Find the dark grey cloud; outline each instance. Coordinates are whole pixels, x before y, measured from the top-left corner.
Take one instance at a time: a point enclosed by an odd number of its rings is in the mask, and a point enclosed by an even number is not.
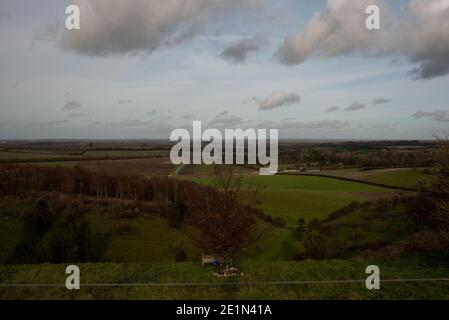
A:
[[[68,115],[68,117],[73,118],[80,118],[87,117],[90,115],[87,113],[72,113]]]
[[[63,47],[79,54],[98,56],[132,54],[138,51],[150,53],[161,47],[166,47],[175,45],[192,38],[198,34],[207,23],[223,16],[235,9],[240,9],[258,4],[259,0],[200,0],[190,1],[168,0],[82,0],[74,0],[73,3],[79,6],[81,11],[85,13],[81,15],[81,29],[74,32],[65,30],[61,38]]]
[[[133,119],[129,119],[127,120],[123,120],[116,122],[112,122],[108,124],[109,126],[114,127],[119,127],[123,128],[130,127],[136,127],[149,126],[153,122],[148,120],[148,121]]]
[[[371,125],[366,128],[369,130],[379,130],[392,129],[398,127],[399,124],[397,123],[394,123],[390,124],[377,124]]]
[[[224,111],[214,117],[208,124],[209,127],[215,126],[218,127],[225,127],[232,128],[236,126],[241,125],[243,122],[242,118],[236,115],[232,114],[228,111]]]
[[[62,110],[72,110],[76,109],[81,108],[81,104],[77,101],[70,101],[68,102],[63,106]]]
[[[339,130],[347,128],[351,126],[349,122],[344,121],[332,120],[322,120],[318,121],[306,122],[289,119],[285,119],[280,121],[267,121],[259,123],[256,127],[263,128],[270,128],[284,130],[300,130],[304,129],[308,130],[325,129],[335,130]]]
[[[410,71],[411,75],[416,79],[426,79],[443,76],[449,73],[449,2],[445,0],[410,0],[404,11],[397,16],[390,12],[389,8],[383,0],[329,0],[325,12],[316,13],[309,21],[304,31],[286,39],[275,55],[276,59],[283,64],[292,65],[299,64],[311,57],[320,57],[325,58],[343,55],[378,56],[394,56],[401,55],[417,66]],[[382,18],[382,29],[375,32],[366,29],[364,24],[365,14],[365,8],[369,5],[377,5],[381,8]]]
[[[118,102],[118,104],[129,104],[133,103],[133,100],[129,99],[120,99]]]
[[[196,118],[196,116],[192,114],[184,114],[182,117],[183,119],[188,120],[192,120]]]
[[[157,114],[157,110],[154,110],[147,112],[147,114],[153,116]]]
[[[64,119],[66,120],[56,120],[42,121],[38,121],[32,122],[27,125],[29,127],[44,127],[57,126],[66,124],[70,123],[70,120]]]
[[[436,121],[444,122],[448,122],[449,120],[449,110],[434,110],[436,111],[427,112],[423,111],[419,111],[413,114],[412,113],[412,117],[416,119],[427,118],[431,118]]]
[[[336,106],[333,106],[326,109],[327,114],[328,113],[338,111],[340,108]]]
[[[269,96],[262,100],[255,98],[254,99],[259,106],[259,110],[263,111],[270,110],[298,103],[301,101],[300,95],[293,93],[289,93],[282,91],[276,91]]]
[[[224,49],[221,55],[225,59],[234,63],[242,63],[246,61],[247,55],[251,52],[259,51],[262,45],[266,44],[265,43],[264,39],[260,37],[257,37],[249,39],[243,39],[239,41],[233,43]]]
[[[373,104],[376,105],[381,104],[385,104],[391,102],[391,100],[390,99],[382,98],[377,98],[373,99]]]
[[[366,108],[366,106],[364,104],[356,102],[353,103],[349,106],[345,108],[345,111],[356,111],[361,110]]]
[[[96,127],[101,126],[105,127],[124,128],[134,128],[148,126],[152,125],[154,123],[150,120],[126,119],[127,120],[122,120],[114,122],[104,122],[96,121],[89,125],[92,127]]]

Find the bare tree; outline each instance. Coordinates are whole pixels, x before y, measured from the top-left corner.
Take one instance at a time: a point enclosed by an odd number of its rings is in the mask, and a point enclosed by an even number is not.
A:
[[[216,168],[214,177],[214,181],[216,189],[211,189],[211,192],[205,194],[202,202],[196,201],[191,208],[189,216],[189,221],[199,229],[199,233],[193,235],[194,238],[198,245],[208,252],[217,254],[227,262],[228,262],[249,243],[251,237],[250,232],[255,221],[253,211],[249,206],[242,204],[239,198],[243,191],[243,180],[241,176],[235,175],[232,169],[226,169]]]

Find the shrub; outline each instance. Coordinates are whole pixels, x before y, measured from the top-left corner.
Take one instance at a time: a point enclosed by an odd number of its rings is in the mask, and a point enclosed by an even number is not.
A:
[[[175,257],[175,261],[178,262],[184,262],[188,260],[188,257],[186,253],[183,249],[180,249],[176,252]]]
[[[132,231],[132,227],[129,223],[125,222],[122,222],[116,226],[116,230],[120,233],[130,233]]]
[[[305,257],[312,259],[323,259],[326,257],[328,249],[328,239],[320,230],[313,228],[309,228],[305,234],[304,244],[305,252]]]
[[[286,226],[286,221],[283,219],[279,217],[276,217],[272,219],[272,225],[276,227],[283,228],[287,227]]]

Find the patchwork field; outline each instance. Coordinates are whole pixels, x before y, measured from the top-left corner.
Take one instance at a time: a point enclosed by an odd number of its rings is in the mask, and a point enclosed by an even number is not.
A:
[[[116,158],[120,159],[133,158],[148,158],[153,157],[168,156],[168,151],[164,149],[160,150],[156,149],[152,150],[141,149],[143,150],[135,149],[137,150],[129,149],[93,150],[63,150],[59,149],[49,150],[44,150],[25,149],[21,150],[10,150],[6,151],[4,150],[0,151],[0,161],[34,161],[32,160],[40,161],[48,159],[50,161],[53,159],[62,159],[65,161],[95,158],[109,158],[113,159]]]

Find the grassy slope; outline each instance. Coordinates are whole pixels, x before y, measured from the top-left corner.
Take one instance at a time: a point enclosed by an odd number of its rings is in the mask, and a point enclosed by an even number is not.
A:
[[[132,219],[112,219],[96,214],[91,214],[87,216],[92,229],[99,236],[109,237],[109,241],[105,251],[103,259],[107,261],[126,262],[174,261],[175,254],[180,249],[184,249],[190,259],[199,260],[200,254],[200,250],[194,246],[186,230],[180,230],[169,227],[167,220],[159,217],[139,217]],[[123,233],[116,229],[122,223],[128,223],[131,227],[130,232]]]
[[[263,193],[263,203],[262,208],[274,216],[279,216],[283,218],[290,224],[295,224],[299,218],[303,218],[307,221],[324,218],[334,210],[342,207],[353,201],[365,201],[364,193],[388,192],[388,189],[350,182],[318,177],[300,176],[261,176],[250,178],[261,184],[267,186]]]
[[[232,279],[215,279],[210,268],[203,268],[197,263],[96,264],[80,264],[82,287],[80,291],[70,292],[63,287],[65,280],[65,265],[0,266],[0,282],[4,284],[23,283],[60,284],[60,287],[29,288],[0,287],[0,299],[449,299],[449,282],[382,282],[387,279],[449,278],[447,258],[439,257],[414,257],[393,261],[338,260],[293,262],[245,262],[240,266],[245,276]],[[83,284],[94,283],[158,283],[209,282],[244,281],[252,282],[265,281],[323,281],[326,280],[361,280],[356,283],[311,284],[255,285],[185,286],[83,287]],[[381,273],[381,290],[370,290],[365,289],[364,281],[366,278],[365,267],[371,264],[379,265]]]
[[[361,207],[349,213],[331,220],[322,224],[329,230],[325,233],[330,240],[328,251],[331,257],[345,257],[359,254],[359,250],[374,249],[379,249],[391,243],[409,238],[416,230],[410,218],[406,208],[402,205],[393,205],[383,210],[376,210],[375,204],[365,207]]]
[[[288,224],[295,224],[299,218],[303,218],[308,221],[325,218],[331,212],[348,204],[352,201],[363,201],[367,199],[369,194],[383,193],[393,191],[389,189],[354,182],[338,180],[330,178],[301,175],[295,176],[278,175],[274,176],[252,176],[244,178],[249,182],[264,186],[262,193],[262,209],[276,217],[281,217],[286,220]],[[183,178],[191,179],[199,183],[210,184],[213,182],[209,176],[183,176]]]
[[[303,218],[309,222],[315,218],[320,219],[327,217],[329,213],[346,205],[353,201],[366,201],[365,195],[387,192],[391,190],[374,186],[322,177],[302,176],[253,176],[245,178],[249,181],[265,186],[262,193],[262,209],[275,217],[282,217],[290,226],[295,225],[299,218]],[[260,260],[291,260],[298,253],[299,243],[295,240],[292,228],[283,229],[273,228],[268,228],[256,242],[255,244],[248,248],[245,254],[253,259]],[[211,184],[211,177],[203,176],[181,176],[185,178],[190,178],[200,183]]]

